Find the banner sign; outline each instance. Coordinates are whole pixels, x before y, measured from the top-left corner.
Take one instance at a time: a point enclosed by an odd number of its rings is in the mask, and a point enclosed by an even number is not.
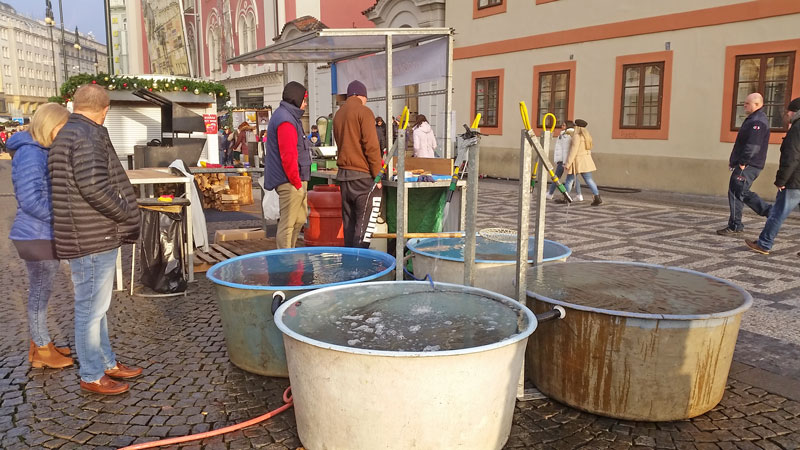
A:
[[[203,116],[205,127],[205,133],[210,135],[217,134],[218,131],[217,118],[216,114],[203,114]]]

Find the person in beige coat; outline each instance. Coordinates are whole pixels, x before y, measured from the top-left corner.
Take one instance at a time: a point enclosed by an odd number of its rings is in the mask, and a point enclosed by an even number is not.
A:
[[[575,122],[576,127],[574,132],[568,157],[564,167],[568,175],[564,184],[568,193],[576,180],[577,174],[581,175],[584,181],[590,188],[594,197],[591,206],[600,206],[603,202],[599,194],[597,185],[593,179],[591,172],[595,171],[596,167],[591,155],[592,143],[592,137],[586,128],[588,124],[585,120],[580,119],[576,119]]]

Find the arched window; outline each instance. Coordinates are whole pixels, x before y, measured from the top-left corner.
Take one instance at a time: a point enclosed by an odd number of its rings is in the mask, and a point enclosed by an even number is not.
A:
[[[246,19],[244,15],[239,15],[237,22],[236,27],[238,38],[239,50],[239,54],[243,54],[249,52],[249,44],[248,40],[249,36],[247,32],[247,23]]]
[[[254,12],[252,10],[248,12],[246,17],[247,25],[246,29],[247,31],[249,47],[248,48],[248,52],[256,50],[257,46],[256,31],[256,20]]]

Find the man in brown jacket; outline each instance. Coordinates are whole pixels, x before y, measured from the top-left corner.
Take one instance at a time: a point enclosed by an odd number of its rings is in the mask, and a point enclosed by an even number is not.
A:
[[[373,187],[373,179],[379,174],[381,167],[381,153],[375,125],[375,117],[371,110],[365,106],[367,99],[367,91],[364,84],[356,80],[349,84],[347,90],[347,99],[336,114],[333,122],[335,139],[338,147],[337,165],[338,169],[337,179],[341,186],[343,230],[345,246],[367,248],[369,243],[363,241],[369,220],[369,213],[376,198],[380,198],[382,186],[380,182]]]

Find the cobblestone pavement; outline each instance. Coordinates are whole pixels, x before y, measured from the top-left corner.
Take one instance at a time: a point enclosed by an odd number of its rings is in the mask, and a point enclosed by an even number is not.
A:
[[[517,404],[507,449],[572,448],[800,449],[800,354],[798,350],[798,258],[800,226],[793,218],[779,236],[775,254],[765,257],[745,251],[740,240],[720,238],[712,232],[724,222],[725,210],[695,203],[673,205],[660,196],[653,200],[639,194],[607,196],[607,205],[594,209],[586,202],[572,207],[556,206],[548,208],[548,237],[571,246],[574,259],[636,260],[687,267],[730,279],[750,290],[757,302],[746,314],[725,396],[715,410],[691,420],[653,424],[610,419],[584,413],[548,400],[536,400]],[[121,362],[144,366],[144,375],[132,382],[131,392],[110,398],[80,391],[76,368],[49,370],[31,368],[26,358],[28,337],[25,308],[27,285],[24,267],[9,240],[0,238],[1,279],[7,290],[0,303],[0,449],[54,448],[115,448],[134,443],[220,428],[258,416],[281,405],[281,396],[289,381],[250,374],[233,366],[228,359],[212,283],[200,275],[186,298],[140,298],[116,291],[108,318],[112,343]],[[267,421],[239,432],[184,445],[180,448],[225,449],[296,449],[302,445],[297,436],[292,410]],[[514,226],[515,184],[486,179],[481,185],[481,226]],[[68,265],[62,262],[49,312],[50,331],[58,345],[73,344],[72,293]],[[15,205],[8,181],[9,167],[0,161],[0,232],[8,234]],[[259,220],[230,222],[208,222],[210,235],[218,228],[258,226]],[[753,234],[760,226],[760,219],[748,215],[747,224]],[[126,248],[124,262],[130,259]]]

